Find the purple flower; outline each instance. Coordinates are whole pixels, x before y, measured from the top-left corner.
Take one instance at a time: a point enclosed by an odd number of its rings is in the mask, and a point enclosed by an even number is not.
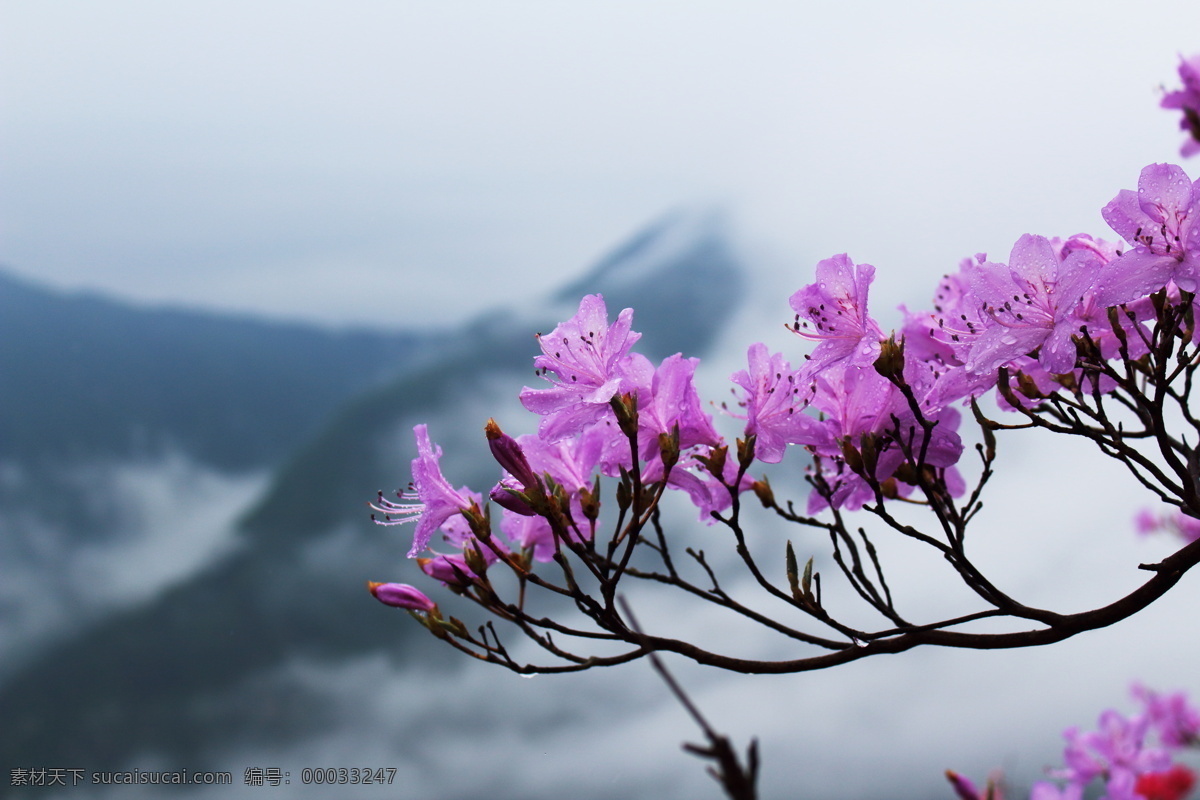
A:
[[[958,273],[944,275],[935,293],[932,313],[928,314],[928,330],[929,338],[943,344],[939,351],[943,356],[950,355],[964,361],[970,346],[982,332],[986,324],[986,320],[972,291],[969,276],[971,271],[987,263],[986,253],[979,253],[972,257],[961,260]]]
[[[993,372],[975,376],[962,368],[973,345],[986,327],[982,310],[970,288],[969,272],[987,261],[985,253],[961,261],[959,273],[944,275],[935,294],[932,312],[911,313],[907,311],[903,335],[905,350],[905,378],[912,385],[925,387],[925,401],[935,406],[943,406],[969,396],[978,396],[994,385],[996,376]]]
[[[1044,781],[1033,785],[1029,800],[1080,800],[1092,782],[1099,778],[1104,784],[1104,793],[1099,800],[1181,800],[1191,789],[1196,777],[1187,767],[1172,764],[1170,751],[1196,743],[1200,725],[1200,712],[1189,706],[1183,693],[1163,696],[1135,684],[1132,688],[1134,696],[1145,706],[1145,713],[1128,718],[1110,709],[1102,713],[1097,731],[1081,732],[1072,726],[1062,733],[1067,742],[1064,752],[1065,769],[1048,771],[1051,776],[1067,782],[1063,787]],[[1147,737],[1156,732],[1163,747],[1148,746]]]
[[[1098,288],[1094,286],[1085,294],[1075,317],[1088,329],[1089,336],[1099,346],[1103,359],[1118,358],[1121,348],[1121,341],[1113,332],[1106,308],[1100,301]],[[1094,253],[1100,262],[1100,274],[1121,255],[1121,249],[1114,244],[1082,234],[1076,234],[1065,241],[1051,240],[1063,259],[1075,251],[1084,250]],[[1125,345],[1131,359],[1135,360],[1150,350],[1146,342],[1151,338],[1148,330],[1140,332],[1135,328],[1141,323],[1132,321],[1123,313],[1119,318],[1119,322],[1125,333]],[[1127,304],[1127,311],[1134,312],[1137,320],[1142,321],[1154,318],[1156,313],[1151,302],[1145,298]],[[1109,390],[1101,388],[1102,393]]]
[[[861,476],[849,468],[844,457],[844,447],[860,448],[868,437],[877,456],[873,477],[880,482],[887,481],[908,459],[904,451],[907,446],[916,462],[924,449],[924,464],[945,470],[946,489],[953,494],[961,493],[965,485],[952,467],[961,455],[964,446],[956,432],[961,416],[956,410],[948,408],[921,408],[926,418],[937,422],[926,441],[923,428],[914,417],[906,399],[897,387],[871,367],[854,367],[843,362],[821,372],[816,381],[817,392],[811,405],[826,417],[820,422],[822,439],[814,437],[800,442],[822,458],[820,473],[829,488],[825,498],[820,491],[810,494],[808,507],[811,514],[827,506],[856,510],[875,497],[874,491]],[[912,486],[901,482],[896,488],[900,495],[911,494]]]
[[[765,344],[757,343],[748,348],[748,369],[737,372],[730,379],[745,391],[738,404],[745,409],[745,436],[756,436],[755,455],[758,460],[767,463],[777,463],[781,461],[788,444],[803,442],[815,443],[826,438],[818,432],[824,430],[815,419],[803,413],[811,398],[814,390],[798,371],[794,371],[780,353],[769,354]],[[832,440],[822,442],[831,446]]]
[[[989,374],[1005,364],[1040,348],[1039,363],[1051,374],[1067,373],[1075,367],[1076,353],[1071,337],[1079,331],[1080,321],[1076,313],[1079,303],[1096,278],[1101,261],[1095,253],[1086,249],[1075,249],[1061,261],[1048,239],[1026,234],[1014,245],[1008,266],[989,262],[971,266],[969,273],[972,291],[984,314],[985,328],[972,344],[965,366],[969,373],[977,375]]]
[[[1152,164],[1142,169],[1137,192],[1123,190],[1102,211],[1105,221],[1133,247],[1104,268],[1097,281],[1097,298],[1102,306],[1109,307],[1133,301],[1162,289],[1172,280],[1183,291],[1196,292],[1200,254],[1200,225],[1195,224],[1200,216],[1200,187],[1192,183],[1181,167],[1165,164]]]
[[[408,554],[411,559],[425,549],[436,531],[451,518],[470,508],[474,502],[470,497],[470,491],[465,487],[459,490],[453,489],[441,473],[439,462],[442,450],[430,441],[425,424],[413,427],[419,455],[412,462],[412,482],[408,491],[396,493],[401,503],[390,501],[380,494],[375,504],[370,504],[371,508],[385,515],[383,519],[374,518],[378,525],[395,525],[416,522],[413,544]]]
[[[557,483],[563,486],[570,495],[591,487],[593,474],[609,449],[610,440],[616,437],[609,431],[616,429],[615,423],[611,428],[607,426],[594,426],[571,438],[550,442],[533,435],[521,435],[517,440],[535,472],[539,474],[547,474]],[[627,446],[627,441],[620,437],[622,442]]]
[[[1200,54],[1189,59],[1182,58],[1178,72],[1184,88],[1166,94],[1161,102],[1161,108],[1176,109],[1183,111],[1183,117],[1180,122],[1180,128],[1188,133],[1188,137],[1181,149],[1181,155],[1187,157],[1200,152]]]
[[[504,513],[501,522],[501,530],[512,541],[524,549],[531,550],[535,559],[540,562],[552,561],[556,550],[552,528],[546,519],[540,516],[527,516],[516,513]]]
[[[1149,728],[1149,720],[1143,716],[1125,717],[1113,710],[1106,710],[1101,714],[1098,731],[1081,733],[1075,728],[1068,728],[1063,734],[1068,743],[1063,753],[1066,768],[1057,775],[1084,787],[1097,776],[1106,780],[1107,800],[1134,800],[1133,790],[1138,776],[1144,773],[1165,770],[1170,764],[1170,754],[1159,748],[1147,747],[1145,739]]]
[[[1137,513],[1134,518],[1135,531],[1140,535],[1147,535],[1156,532],[1160,529],[1160,520],[1147,508],[1142,508]]]
[[[1173,511],[1162,515],[1156,515],[1148,509],[1141,509],[1134,518],[1135,530],[1142,535],[1161,532],[1173,533],[1189,543],[1200,539],[1200,520],[1177,511]]]
[[[1155,692],[1139,684],[1132,686],[1132,693],[1144,706],[1149,725],[1157,732],[1160,740],[1165,747],[1180,748],[1200,743],[1200,711],[1189,705],[1186,694],[1182,692],[1164,695]]]
[[[538,337],[543,354],[534,359],[536,371],[553,385],[543,389],[524,388],[520,395],[521,403],[529,410],[545,417],[539,427],[539,434],[550,441],[564,438],[612,414],[609,402],[614,396],[648,387],[653,369],[644,356],[628,352],[641,335],[631,330],[633,309],[624,309],[613,324],[609,326],[606,307],[601,295],[588,295],[582,299],[577,314],[559,325],[548,335]]]
[[[370,592],[375,598],[386,605],[417,611],[430,612],[436,608],[436,604],[431,599],[418,589],[408,584],[384,583],[368,581],[367,585]]]
[[[894,408],[898,391],[893,383],[883,377],[871,366],[860,367],[844,364],[823,371],[815,378],[816,389],[811,406],[827,417],[824,427],[831,436],[823,437],[828,444],[807,440],[801,443],[819,448],[829,446],[829,454],[833,455],[841,451],[835,442],[848,437],[856,439],[863,434],[878,432],[891,423],[890,414]]]
[[[711,416],[705,413],[693,381],[699,359],[683,358],[680,353],[665,358],[654,374],[649,396],[639,409],[639,447],[644,456],[657,450],[657,438],[660,433],[669,433],[678,425],[680,438],[679,444],[680,450],[699,445],[717,446],[721,439],[712,425]]]
[[[855,265],[845,253],[817,263],[816,272],[817,282],[800,289],[788,301],[796,314],[791,329],[801,336],[818,342],[807,368],[814,373],[835,362],[846,359],[857,365],[874,362],[880,351],[879,341],[885,337],[878,325],[867,313],[868,291],[875,273],[874,267],[867,264]]]

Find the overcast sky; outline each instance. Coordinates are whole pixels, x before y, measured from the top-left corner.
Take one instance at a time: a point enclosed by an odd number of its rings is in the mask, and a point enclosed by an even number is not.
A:
[[[1151,3],[1134,12],[1119,2],[938,3],[634,2],[22,2],[3,0],[0,9],[0,264],[58,286],[99,288],[128,297],[316,320],[392,326],[455,321],[496,302],[516,302],[565,281],[647,221],[676,206],[717,205],[728,210],[744,242],[781,254],[790,274],[763,277],[790,293],[819,259],[843,250],[880,268],[879,291],[898,300],[926,303],[936,278],[970,252],[1006,253],[1020,233],[1104,232],[1098,209],[1122,187],[1132,187],[1143,164],[1177,157],[1176,120],[1156,108],[1162,83],[1174,83],[1178,54],[1200,49],[1200,7],[1196,2]]]

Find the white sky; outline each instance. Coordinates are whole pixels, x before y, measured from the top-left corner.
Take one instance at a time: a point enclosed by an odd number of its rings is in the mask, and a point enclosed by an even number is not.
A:
[[[102,288],[129,297],[319,320],[394,325],[455,321],[496,302],[518,302],[562,282],[648,220],[675,206],[714,203],[729,209],[745,239],[785,255],[794,271],[774,277],[781,293],[795,290],[818,260],[838,251],[877,265],[883,295],[924,304],[937,276],[974,251],[1005,253],[1021,233],[1103,232],[1098,210],[1120,188],[1133,186],[1144,163],[1175,158],[1179,142],[1174,118],[1156,108],[1159,83],[1173,83],[1177,54],[1200,48],[1200,4],[1089,2],[1044,3],[524,2],[22,2],[2,0],[0,9],[0,264],[59,286]]]

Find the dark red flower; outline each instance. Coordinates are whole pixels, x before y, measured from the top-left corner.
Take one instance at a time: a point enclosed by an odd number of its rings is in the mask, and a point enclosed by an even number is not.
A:
[[[1195,783],[1195,774],[1184,765],[1173,765],[1168,771],[1142,774],[1138,779],[1134,788],[1135,793],[1149,800],[1181,800],[1188,795]]]

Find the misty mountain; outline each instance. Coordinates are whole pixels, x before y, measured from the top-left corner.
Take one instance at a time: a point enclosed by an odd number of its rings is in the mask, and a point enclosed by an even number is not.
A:
[[[0,451],[6,460],[29,462],[117,455],[132,456],[173,446],[220,469],[235,470],[275,462],[313,432],[340,403],[395,370],[416,351],[422,338],[416,334],[362,330],[334,331],[308,325],[265,322],[254,318],[166,308],[139,308],[94,294],[49,291],[0,271],[0,409]]]
[[[336,408],[412,360],[425,337],[410,332],[344,331],[179,309],[138,307],[90,293],[53,291],[0,271],[0,601],[0,637],[6,642],[0,677],[12,670],[38,643],[93,622],[110,609],[145,597],[233,544],[225,505],[246,503],[289,452],[316,433]],[[154,564],[148,575],[134,575],[144,560]]]
[[[369,599],[362,581],[415,579],[403,535],[371,525],[364,506],[377,489],[390,489],[407,480],[412,424],[426,421],[447,454],[443,462],[454,483],[480,483],[494,476],[495,465],[480,457],[485,418],[514,411],[520,386],[532,381],[533,335],[572,315],[582,293],[602,292],[612,315],[624,306],[634,306],[640,349],[655,361],[675,352],[703,356],[735,309],[742,292],[742,269],[717,219],[677,213],[655,223],[618,248],[580,279],[518,307],[486,314],[458,330],[421,335],[343,334],[207,315],[140,311],[98,298],[57,296],[9,281],[0,284],[11,306],[22,306],[21,291],[47,305],[64,329],[43,334],[31,329],[40,315],[0,313],[12,336],[25,341],[47,338],[29,353],[4,355],[6,408],[20,409],[0,432],[6,451],[44,460],[117,456],[136,458],[146,442],[184,452],[187,458],[225,472],[267,464],[245,513],[232,524],[226,548],[153,595],[80,627],[22,661],[0,685],[0,750],[10,765],[60,764],[89,769],[119,769],[128,764],[179,764],[191,769],[229,769],[229,752],[287,752],[311,738],[354,728],[357,719],[302,675],[377,658],[452,675],[467,661],[394,612]],[[60,431],[38,447],[35,433],[49,427],[57,415],[74,428],[107,427],[78,437]],[[79,375],[59,376],[42,359],[66,348]]]

